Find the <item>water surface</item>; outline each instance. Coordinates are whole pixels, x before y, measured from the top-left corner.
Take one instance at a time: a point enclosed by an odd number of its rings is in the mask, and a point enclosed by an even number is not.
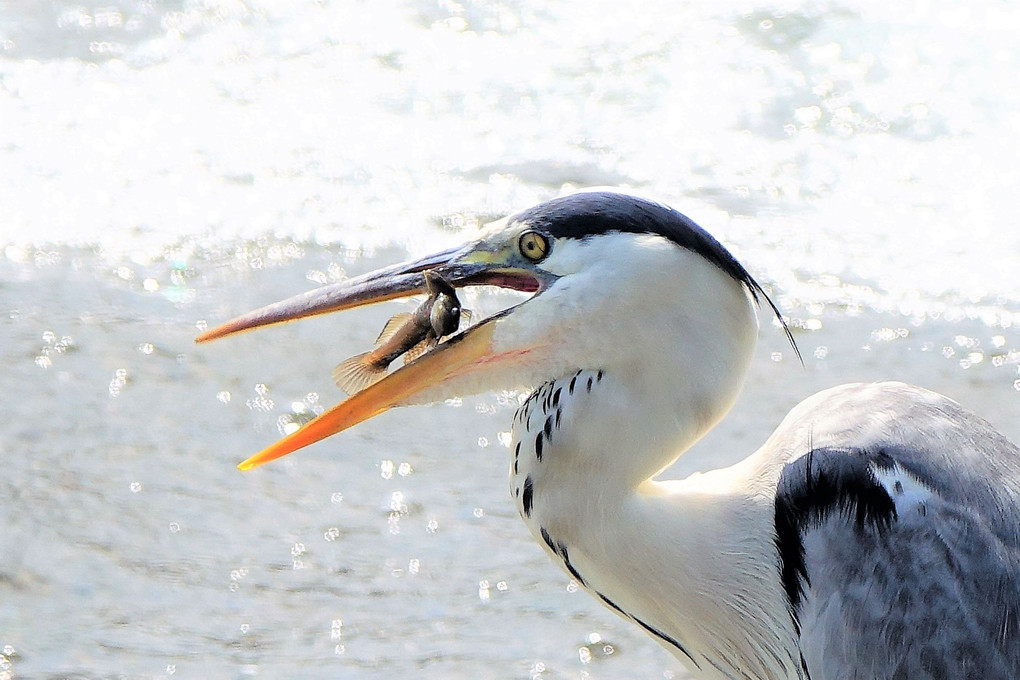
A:
[[[927,2],[645,3],[640,13],[614,2],[223,2],[120,2],[94,4],[0,2],[0,401],[0,678],[570,678],[607,680],[686,677],[669,653],[582,593],[532,542],[507,496],[505,436],[519,395],[494,393],[441,405],[395,411],[254,473],[239,474],[234,464],[341,397],[328,377],[335,362],[367,348],[398,302],[195,347],[196,328],[271,301],[468,238],[479,223],[583,185],[619,185],[660,196],[718,235],[771,291],[794,325],[806,364],[799,367],[779,331],[767,321],[746,391],[729,419],[689,454],[706,465],[723,464],[756,449],[791,406],[818,389],[847,381],[895,378],[943,391],[1019,440],[1020,230],[1014,206],[1020,121],[1017,75],[1020,11],[1001,3]],[[470,291],[467,306],[492,311],[512,301],[510,294]]]

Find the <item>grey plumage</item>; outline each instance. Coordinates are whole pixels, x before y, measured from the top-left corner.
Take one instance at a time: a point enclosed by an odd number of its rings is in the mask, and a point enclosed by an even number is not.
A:
[[[868,466],[883,476],[861,481],[878,486],[896,508],[888,522],[858,522],[852,510],[806,519],[800,527],[807,581],[799,613],[801,650],[812,680],[853,680],[983,678],[1020,678],[1020,459],[1020,451],[983,420],[943,396],[908,385],[887,384],[842,386],[812,398],[810,407],[797,408],[773,436],[774,456],[790,460],[782,467],[777,504],[804,485],[804,467],[810,456],[816,473],[835,476],[854,467],[862,457],[882,462]]]

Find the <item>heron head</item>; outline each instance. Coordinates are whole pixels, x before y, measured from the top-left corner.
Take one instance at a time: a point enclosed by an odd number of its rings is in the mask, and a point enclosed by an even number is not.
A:
[[[348,428],[393,407],[428,402],[499,388],[533,385],[583,368],[644,374],[653,382],[658,375],[686,374],[692,382],[718,383],[720,372],[746,368],[757,327],[751,301],[767,298],[758,284],[721,244],[685,216],[659,203],[620,193],[601,191],[580,193],[555,199],[490,224],[479,237],[462,246],[386,268],[264,307],[203,333],[197,340],[202,342],[254,328],[425,292],[427,271],[456,287],[492,285],[534,295],[459,332],[430,352],[406,364],[240,465],[243,470],[254,467]]]

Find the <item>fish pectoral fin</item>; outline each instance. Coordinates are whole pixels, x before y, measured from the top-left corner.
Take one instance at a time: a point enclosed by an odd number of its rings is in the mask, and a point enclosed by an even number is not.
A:
[[[380,346],[392,338],[400,329],[404,324],[410,321],[413,315],[412,313],[398,313],[388,320],[381,331],[376,341],[376,347]]]
[[[335,384],[348,395],[352,395],[362,390],[383,378],[387,374],[386,366],[378,366],[369,360],[370,353],[364,353],[352,357],[342,362],[335,367],[332,374]]]
[[[438,344],[438,339],[430,332],[426,339],[415,345],[404,354],[404,364],[410,363],[422,355],[436,347]]]
[[[462,308],[461,313],[461,321],[465,323],[469,324],[472,318],[473,314],[471,310]]]

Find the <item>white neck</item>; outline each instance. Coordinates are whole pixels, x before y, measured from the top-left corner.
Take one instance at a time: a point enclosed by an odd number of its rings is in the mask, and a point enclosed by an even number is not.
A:
[[[741,465],[669,481],[651,481],[723,417],[735,400],[752,355],[757,329],[753,309],[743,290],[734,281],[703,280],[715,307],[702,318],[686,317],[683,310],[709,309],[695,304],[671,305],[667,295],[699,295],[700,286],[662,294],[659,316],[627,327],[621,341],[643,349],[609,354],[606,364],[568,373],[538,389],[513,420],[511,487],[521,514],[538,541],[585,587],[623,615],[636,621],[702,678],[799,678],[800,667],[794,626],[782,587],[774,542],[772,495],[761,493]],[[714,268],[695,275],[711,280]]]
[[[635,399],[635,392],[608,373],[585,371],[542,386],[514,420],[512,449],[517,454],[511,470],[511,489],[521,513],[535,537],[572,576],[619,613],[639,623],[690,668],[697,678],[798,678],[799,658],[791,658],[797,641],[780,582],[776,549],[767,537],[773,534],[771,496],[756,493],[740,466],[694,475],[683,480],[626,482],[614,476],[633,453],[635,427],[619,421],[620,414],[647,413],[649,423],[662,421],[648,403],[621,407],[621,399]],[[636,444],[645,446],[663,434],[645,430],[649,436]],[[536,443],[541,436],[542,460],[538,461]],[[550,437],[544,424],[553,418]],[[687,432],[696,431],[696,423],[687,423]],[[558,406],[553,406],[557,389],[560,393]]]
[[[797,648],[795,630],[780,583],[775,545],[766,538],[773,534],[771,495],[753,493],[755,487],[740,465],[673,481],[646,481],[635,484],[606,484],[617,460],[629,456],[625,435],[607,436],[606,423],[619,424],[619,395],[628,391],[606,372],[599,381],[597,371],[583,371],[576,378],[573,396],[566,398],[573,375],[546,384],[514,421],[512,448],[516,453],[516,474],[511,468],[511,491],[528,528],[557,562],[610,607],[645,627],[699,678],[799,678],[799,662],[789,651]],[[602,433],[602,448],[596,453],[590,432]],[[551,406],[556,389],[561,390],[559,408],[542,409],[545,402]],[[535,453],[535,439],[543,438],[541,463]],[[551,437],[545,434],[545,422],[551,415],[554,420]],[[642,413],[642,407],[634,407],[621,413]],[[585,388],[593,380],[591,394]],[[559,410],[560,426],[554,425]]]

